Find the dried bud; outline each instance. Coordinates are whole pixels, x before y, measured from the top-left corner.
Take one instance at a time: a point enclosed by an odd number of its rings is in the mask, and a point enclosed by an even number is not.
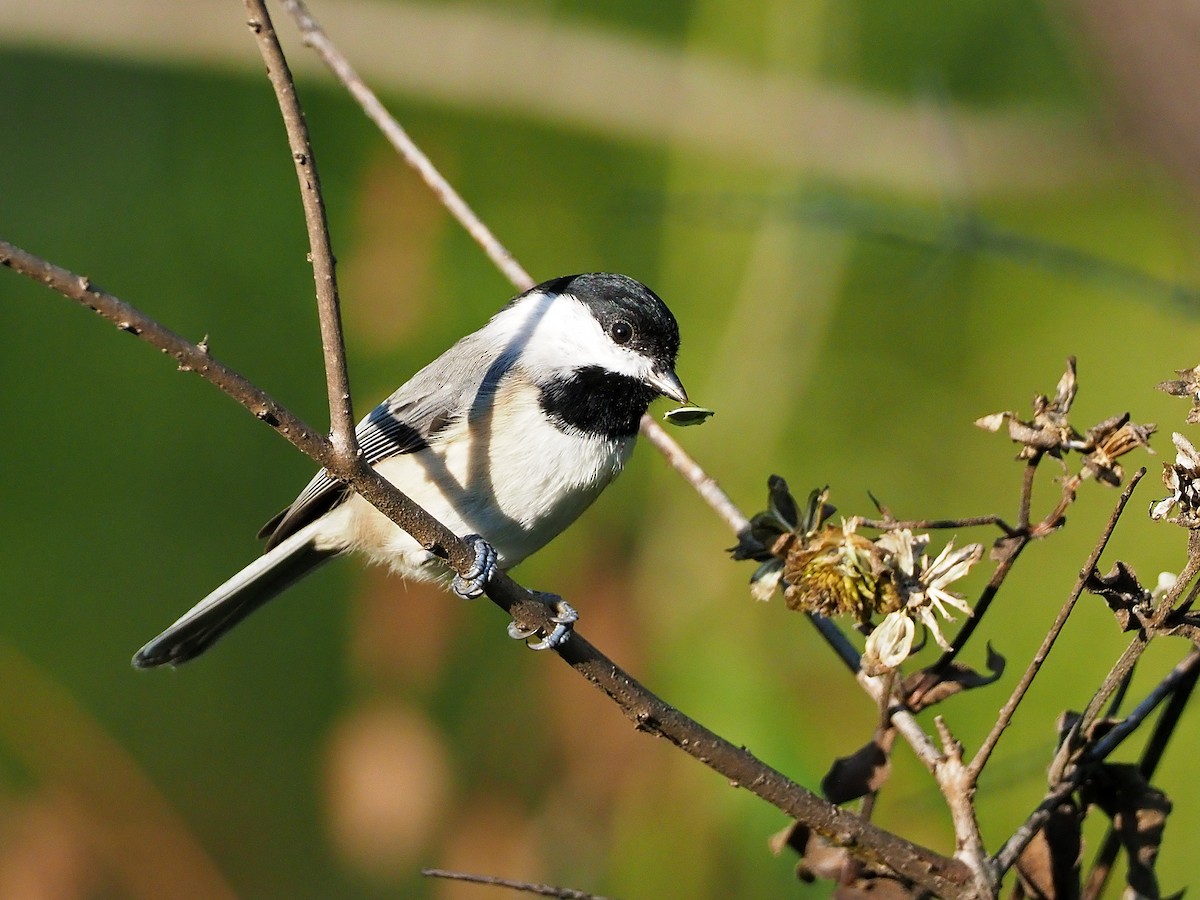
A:
[[[1180,380],[1165,381],[1159,384],[1157,388],[1174,396],[1188,397],[1193,404],[1187,415],[1187,423],[1192,424],[1200,423],[1200,366],[1189,369],[1176,370]]]
[[[1149,438],[1156,430],[1156,426],[1151,423],[1141,425],[1130,422],[1128,413],[1111,418],[1086,431],[1086,441],[1095,448],[1083,458],[1083,473],[1093,475],[1098,481],[1118,487],[1123,477],[1123,470],[1115,460],[1135,449],[1143,447],[1150,451]]]
[[[915,633],[915,623],[905,608],[889,613],[871,633],[867,639],[861,663],[864,673],[872,676],[884,674],[895,669],[903,663],[911,651]]]

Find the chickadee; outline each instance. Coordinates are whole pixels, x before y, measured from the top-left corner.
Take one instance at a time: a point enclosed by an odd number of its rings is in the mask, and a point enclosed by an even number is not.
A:
[[[514,298],[479,330],[463,338],[419,372],[368,415],[355,430],[367,463],[455,533],[474,543],[477,558],[469,578],[454,575],[452,589],[462,597],[478,596],[494,573],[517,565],[569,526],[620,472],[632,453],[641,417],[660,394],[684,403],[687,393],[674,371],[680,336],[674,316],[655,293],[627,275],[597,273],[561,277],[541,284]],[[264,554],[211,593],[132,658],[138,668],[178,664],[198,656],[247,615],[334,556],[354,550],[404,576],[421,580],[443,579],[452,574],[448,566],[346,486],[322,470],[290,505],[259,532],[267,541]]]

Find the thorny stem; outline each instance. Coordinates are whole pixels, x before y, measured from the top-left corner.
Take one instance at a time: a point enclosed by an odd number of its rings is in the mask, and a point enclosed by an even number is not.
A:
[[[996,723],[985,739],[968,766],[970,781],[974,784],[1001,736],[1010,723],[1015,712],[1049,654],[1081,594],[1088,579],[1095,568],[1134,490],[1146,471],[1144,467],[1135,472],[1113,510],[1101,535],[1080,572],[1076,583],[1022,677],[1001,710]]]
[[[1189,668],[1175,686],[1169,703],[1161,715],[1144,750],[1138,771],[1150,782],[1200,677],[1200,651],[1194,648],[1181,665]],[[1103,892],[1113,864],[1121,846],[1121,841],[1114,828],[1110,825],[1085,883],[1082,900],[1096,900]]]
[[[310,248],[309,258],[313,269],[330,413],[331,440],[338,452],[350,457],[357,455],[358,451],[333,253],[317,165],[306,122],[287,61],[280,45],[264,0],[245,0],[249,27],[254,34],[281,112],[298,180]]]

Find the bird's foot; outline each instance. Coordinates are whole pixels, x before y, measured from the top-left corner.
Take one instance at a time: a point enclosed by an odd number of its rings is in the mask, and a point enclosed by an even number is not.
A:
[[[451,587],[455,594],[464,599],[475,599],[483,594],[489,582],[499,571],[497,553],[494,547],[478,534],[470,534],[463,537],[464,541],[472,545],[475,553],[475,558],[469,570],[464,574],[455,574]]]
[[[542,627],[524,628],[514,621],[508,625],[508,633],[511,638],[526,641],[528,647],[533,650],[556,649],[568,639],[574,624],[579,618],[577,611],[558,595],[534,591],[530,591],[531,598],[540,601],[554,611],[550,618],[555,625],[547,635]],[[543,634],[546,635],[530,644],[529,639]]]

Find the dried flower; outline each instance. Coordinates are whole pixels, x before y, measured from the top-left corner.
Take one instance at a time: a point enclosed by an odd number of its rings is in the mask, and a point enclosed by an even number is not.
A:
[[[1066,450],[1083,448],[1083,439],[1069,423],[1067,416],[1077,392],[1075,357],[1069,357],[1064,375],[1060,379],[1053,400],[1039,394],[1033,399],[1034,415],[1032,421],[1023,421],[1012,411],[998,412],[975,420],[977,426],[990,431],[998,431],[1007,419],[1010,439],[1024,445],[1017,458],[1031,459],[1045,452],[1058,458]]]
[[[890,579],[878,577],[884,573],[881,554],[875,542],[857,533],[852,523],[843,523],[840,527],[828,526],[791,547],[784,562],[785,599],[789,608],[829,616],[851,613],[861,623],[867,623],[875,612],[891,612],[900,606],[900,598]]]
[[[918,621],[929,629],[940,646],[949,647],[940,630],[940,619],[952,620],[951,607],[971,616],[972,610],[962,597],[948,589],[982,558],[983,545],[971,544],[956,550],[951,541],[932,562],[925,552],[931,538],[926,534],[915,535],[908,529],[891,529],[873,541],[857,532],[857,520],[843,521],[840,526],[825,524],[835,511],[827,502],[828,488],[812,492],[802,515],[782,478],[773,475],[769,483],[769,509],[755,516],[732,552],[735,559],[752,559],[761,562],[750,582],[754,598],[767,601],[782,586],[788,608],[826,616],[851,615],[865,632],[876,614],[884,617],[868,638],[864,666],[873,673],[894,669],[910,654]]]
[[[1163,482],[1172,495],[1153,504],[1150,509],[1150,518],[1158,520],[1164,519],[1190,529],[1200,527],[1200,454],[1187,438],[1177,432],[1172,435],[1177,451],[1175,463],[1164,463]],[[1170,513],[1178,505],[1178,514],[1172,517]]]
[[[735,560],[751,559],[762,563],[751,577],[751,594],[760,601],[769,600],[781,582],[784,570],[784,561],[790,548],[798,541],[803,542],[811,538],[837,510],[827,503],[828,487],[811,492],[802,516],[784,478],[773,474],[768,481],[769,494],[767,510],[756,515],[751,519],[749,527],[739,534],[738,544],[730,550]]]
[[[929,535],[914,535],[907,529],[897,529],[884,534],[875,543],[885,554],[885,563],[891,570],[902,601],[904,613],[921,621],[930,631],[939,645],[948,650],[949,645],[942,634],[935,612],[948,621],[954,620],[946,606],[952,607],[969,616],[974,612],[961,596],[946,589],[949,585],[965,576],[973,565],[983,557],[982,544],[970,544],[955,550],[951,541],[931,563],[924,552],[929,540]]]
[[[1081,477],[1094,477],[1103,483],[1115,486],[1120,484],[1124,473],[1116,459],[1139,447],[1149,447],[1149,437],[1157,430],[1154,424],[1130,423],[1128,413],[1111,417],[1091,428],[1081,435],[1070,423],[1067,417],[1077,392],[1075,360],[1071,357],[1052,400],[1040,394],[1034,399],[1034,415],[1031,421],[1021,420],[1015,412],[1008,411],[996,413],[978,419],[975,425],[990,431],[999,431],[1006,421],[1010,439],[1023,445],[1018,459],[1034,459],[1043,453],[1061,459],[1064,453],[1074,451],[1085,454],[1082,462]]]
[[[1129,421],[1129,413],[1103,421],[1086,432],[1086,440],[1094,449],[1083,457],[1083,475],[1093,475],[1100,482],[1118,487],[1123,477],[1123,469],[1115,460],[1139,447],[1145,447],[1149,452],[1154,453],[1149,446],[1149,438],[1156,430],[1156,425],[1150,423],[1139,425]]]

